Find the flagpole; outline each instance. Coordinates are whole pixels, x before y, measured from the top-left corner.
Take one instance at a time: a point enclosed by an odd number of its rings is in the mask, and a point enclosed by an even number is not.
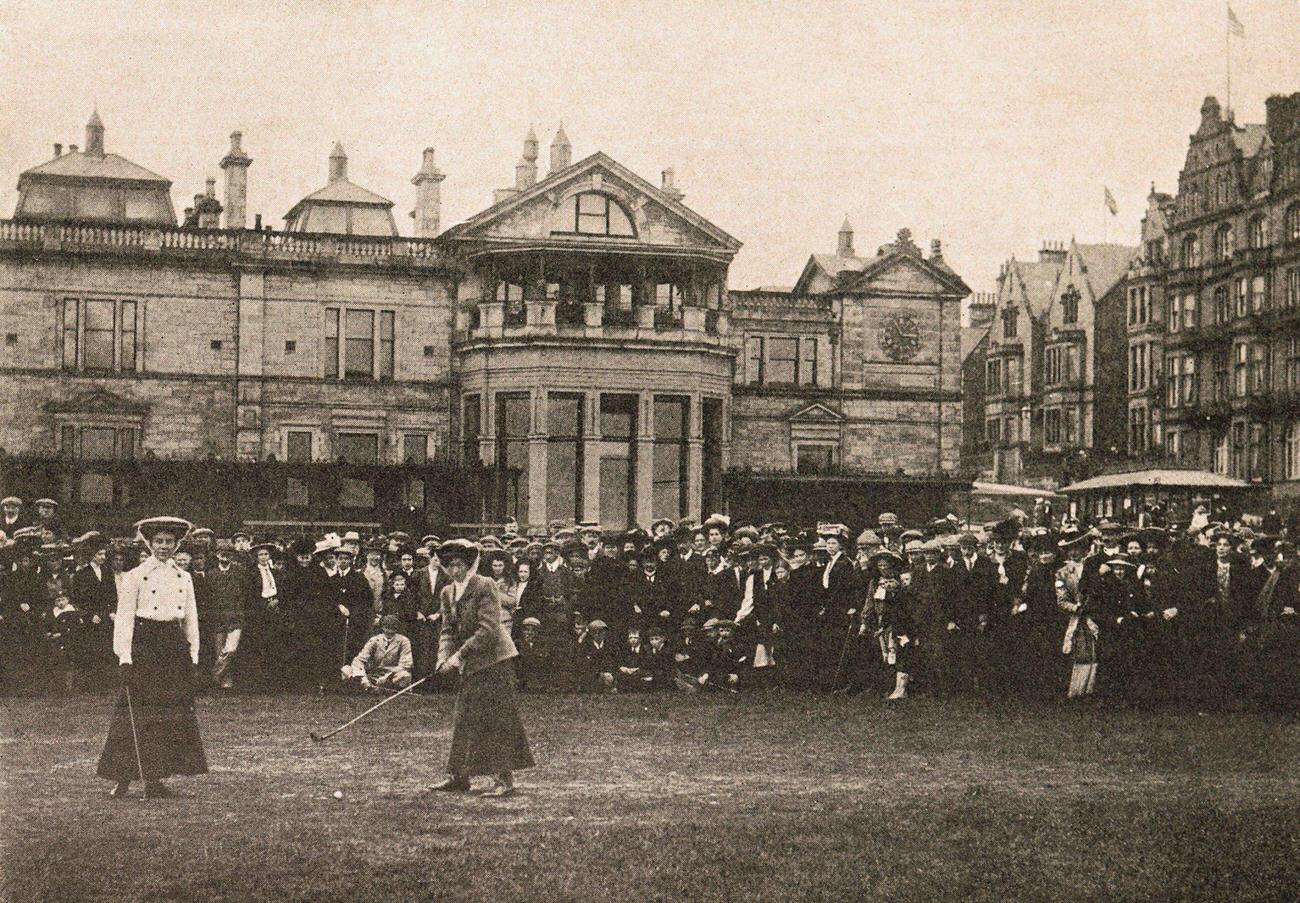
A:
[[[1226,103],[1225,118],[1230,117],[1232,108],[1231,101],[1231,36],[1232,26],[1230,18],[1225,21],[1225,48],[1226,70]],[[1231,10],[1229,5],[1228,10],[1229,16],[1231,16]]]

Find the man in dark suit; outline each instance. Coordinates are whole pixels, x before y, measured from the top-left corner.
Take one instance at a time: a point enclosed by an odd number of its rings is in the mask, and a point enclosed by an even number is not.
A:
[[[90,533],[79,538],[73,543],[87,560],[72,576],[71,601],[82,614],[86,643],[86,665],[90,672],[90,681],[93,686],[100,687],[105,676],[110,673],[113,662],[112,649],[113,617],[116,611],[117,595],[114,576],[108,564],[108,543],[99,533]]]
[[[989,645],[987,632],[990,624],[990,613],[998,594],[999,576],[993,564],[978,552],[979,540],[973,533],[962,533],[958,540],[958,554],[952,566],[953,590],[946,628],[951,648],[947,664],[952,669],[956,686],[963,691],[970,692],[987,683]]]
[[[343,546],[336,551],[338,566],[336,573],[329,579],[329,586],[333,594],[335,603],[346,608],[350,626],[347,645],[347,655],[348,661],[355,657],[376,629],[372,597],[369,584],[363,574],[352,567],[354,556],[350,548]]]
[[[996,694],[1007,695],[1007,676],[1016,659],[1018,631],[1012,629],[1013,622],[1017,628],[1028,608],[1023,599],[1025,582],[1029,567],[1029,559],[1024,551],[1015,547],[1020,531],[1019,522],[1013,518],[1008,518],[994,525],[990,533],[994,552],[989,560],[996,571],[997,580],[989,609],[989,625],[987,631],[990,646],[986,663],[988,690]]]
[[[414,659],[414,678],[418,680],[432,674],[435,662],[434,642],[438,632],[436,624],[439,608],[439,597],[448,580],[435,549],[430,547],[429,563],[415,572],[414,585],[417,615],[417,627],[414,636],[408,637],[412,643]]]
[[[820,575],[820,661],[823,672],[824,686],[833,691],[846,683],[844,670],[853,668],[850,629],[860,608],[865,589],[859,572],[843,549],[848,536],[847,527],[839,524],[819,524],[818,536],[824,542],[827,558]]]
[[[948,612],[954,592],[953,572],[943,559],[942,545],[939,539],[933,538],[923,544],[921,565],[913,567],[911,574],[911,591],[916,604],[914,615],[917,632],[917,677],[922,690],[941,693],[948,692],[947,675],[944,669],[944,654],[947,638]]]

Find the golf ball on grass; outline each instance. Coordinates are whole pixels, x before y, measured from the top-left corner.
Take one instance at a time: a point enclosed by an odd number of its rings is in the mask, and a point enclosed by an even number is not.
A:
[[[337,790],[333,792],[333,797],[337,800],[342,800],[344,795],[341,790]]]

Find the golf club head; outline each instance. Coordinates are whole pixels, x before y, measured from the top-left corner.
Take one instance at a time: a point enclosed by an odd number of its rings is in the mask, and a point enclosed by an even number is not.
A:
[[[315,742],[321,742],[324,738],[319,732],[315,731],[311,731],[310,736],[311,740]]]

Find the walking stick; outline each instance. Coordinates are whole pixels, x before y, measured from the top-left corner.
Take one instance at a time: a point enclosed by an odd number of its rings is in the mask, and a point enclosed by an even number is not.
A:
[[[343,636],[342,653],[342,664],[346,666],[348,663],[348,654],[347,656],[348,647],[350,624],[350,615],[345,618],[345,628]]]
[[[133,710],[129,683],[125,688],[129,719],[132,734],[133,744],[137,765],[139,777],[143,783],[145,780],[142,762]]]
[[[854,619],[856,611],[850,610],[848,627],[844,639],[836,671],[831,685],[832,693],[838,692],[840,679],[855,624]]]
[[[430,678],[426,677],[415,681],[403,689],[387,697],[368,709],[337,728],[324,734],[314,731],[310,731],[310,738],[315,742],[320,742],[335,735],[364,718],[373,712],[397,698],[411,691]]]

